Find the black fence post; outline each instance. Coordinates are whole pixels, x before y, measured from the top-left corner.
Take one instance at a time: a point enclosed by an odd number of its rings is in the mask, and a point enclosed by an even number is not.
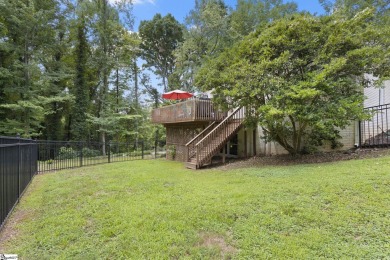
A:
[[[108,163],[112,162],[111,161],[111,141],[109,141],[108,146]]]
[[[361,127],[362,121],[359,121],[358,124],[358,129],[359,133],[358,134],[359,142],[358,144],[360,149],[362,145],[362,132]]]
[[[32,177],[32,164],[33,160],[32,147],[32,142],[34,141],[30,141],[30,144],[28,146],[29,159],[29,177],[30,181]]]
[[[83,165],[83,142],[80,142],[80,146],[79,144],[80,150],[80,167],[84,166]]]
[[[158,158],[157,157],[157,148],[158,142],[156,138],[155,143],[155,147],[154,151],[155,149],[154,154],[154,159]]]
[[[21,151],[20,138],[20,134],[17,134],[18,144],[18,155],[17,162],[18,166],[17,169],[18,175],[17,179],[18,191],[18,196],[17,201],[19,201],[21,192],[20,190],[21,172]]]
[[[141,148],[142,146],[142,159],[144,159],[144,141],[142,141],[141,146],[142,144]]]
[[[38,165],[39,155],[39,151],[38,142],[36,138],[34,141],[34,146],[33,153],[35,154],[34,159],[34,175],[37,174],[38,174],[39,170],[38,166],[39,164]]]

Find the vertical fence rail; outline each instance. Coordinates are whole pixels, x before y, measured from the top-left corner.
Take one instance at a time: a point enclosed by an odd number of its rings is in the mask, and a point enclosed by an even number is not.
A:
[[[148,144],[141,140],[128,142],[108,142],[104,143],[96,142],[80,142],[44,141],[37,141],[38,149],[38,172],[45,172],[49,171],[67,169],[98,164],[118,162],[134,160],[151,159],[159,157],[159,153],[165,154],[165,142],[156,142],[154,145]]]
[[[27,139],[0,136],[0,230],[35,174],[43,172],[80,167],[111,162],[117,162],[133,160],[152,159],[161,157],[165,157],[165,142],[158,141],[153,145],[143,141],[98,143],[100,142],[74,142],[52,141],[38,141]]]
[[[1,229],[9,215],[12,211],[35,174],[37,173],[37,144],[34,140],[27,139],[4,137],[0,136],[0,229]]]
[[[371,114],[370,120],[361,121],[359,124],[359,143],[361,147],[390,147],[390,104],[383,104],[385,105],[374,106],[365,108],[365,110]]]

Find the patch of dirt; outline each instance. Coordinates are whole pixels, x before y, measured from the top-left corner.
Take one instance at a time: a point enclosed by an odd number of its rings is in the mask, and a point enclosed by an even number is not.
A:
[[[199,247],[214,248],[218,248],[221,254],[221,258],[224,259],[228,258],[229,260],[231,255],[237,252],[237,249],[230,245],[226,243],[226,242],[223,236],[215,234],[203,232],[202,231],[199,235],[200,237],[200,241],[198,245]]]
[[[30,211],[22,210],[18,209],[20,210],[14,210],[11,215],[5,223],[0,233],[0,253],[11,253],[9,252],[5,252],[3,247],[6,242],[13,239],[18,236],[17,225],[23,222],[23,221],[31,216],[31,212]]]
[[[238,159],[230,159],[227,163],[223,165],[219,164],[216,168],[220,170],[224,170],[241,168],[256,167],[264,166],[268,165],[277,166],[285,166],[301,164],[309,164],[331,162],[349,160],[363,159],[368,158],[376,158],[384,156],[390,156],[390,149],[386,148],[369,148],[365,149],[351,149],[346,151],[330,152],[321,152],[313,154],[293,156],[289,155],[258,156],[247,159],[242,160]]]

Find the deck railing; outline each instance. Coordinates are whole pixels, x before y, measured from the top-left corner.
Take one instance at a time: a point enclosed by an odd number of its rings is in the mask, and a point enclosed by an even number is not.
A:
[[[152,112],[152,123],[179,123],[183,122],[204,121],[218,121],[222,120],[226,116],[226,112],[222,112],[216,109],[214,105],[210,99],[203,99],[193,98],[185,101],[155,109]]]
[[[214,121],[207,127],[195,137],[186,144],[186,162],[190,158],[196,154],[196,147],[195,145],[202,139],[216,126],[216,122]]]

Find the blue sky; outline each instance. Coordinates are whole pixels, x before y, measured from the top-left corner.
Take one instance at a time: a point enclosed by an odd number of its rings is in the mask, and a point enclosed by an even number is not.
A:
[[[184,23],[185,18],[194,7],[195,5],[195,0],[133,0],[134,6],[133,13],[135,17],[134,31],[138,31],[139,24],[141,20],[151,20],[155,14],[159,13],[164,16],[170,13],[181,23]],[[317,0],[294,0],[298,5],[298,10],[305,10],[311,13],[316,13],[320,14],[324,12],[323,8],[321,6]],[[151,78],[153,86],[157,86],[160,81],[150,70],[149,72]],[[235,0],[225,0],[225,3],[234,9],[235,9],[237,1]],[[161,87],[158,87],[159,91],[162,91]],[[141,60],[139,65],[142,64]],[[283,1],[287,3],[287,0]]]
[[[160,13],[164,16],[170,12],[180,23],[183,23],[186,16],[189,12],[194,6],[196,0],[133,0],[134,6],[134,12],[135,20],[134,31],[138,31],[138,27],[141,20],[151,20],[156,13]],[[299,10],[304,10],[308,11],[312,13],[323,13],[324,11],[320,4],[319,4],[318,0],[296,0]],[[237,0],[225,0],[226,4],[234,8],[235,8]]]

